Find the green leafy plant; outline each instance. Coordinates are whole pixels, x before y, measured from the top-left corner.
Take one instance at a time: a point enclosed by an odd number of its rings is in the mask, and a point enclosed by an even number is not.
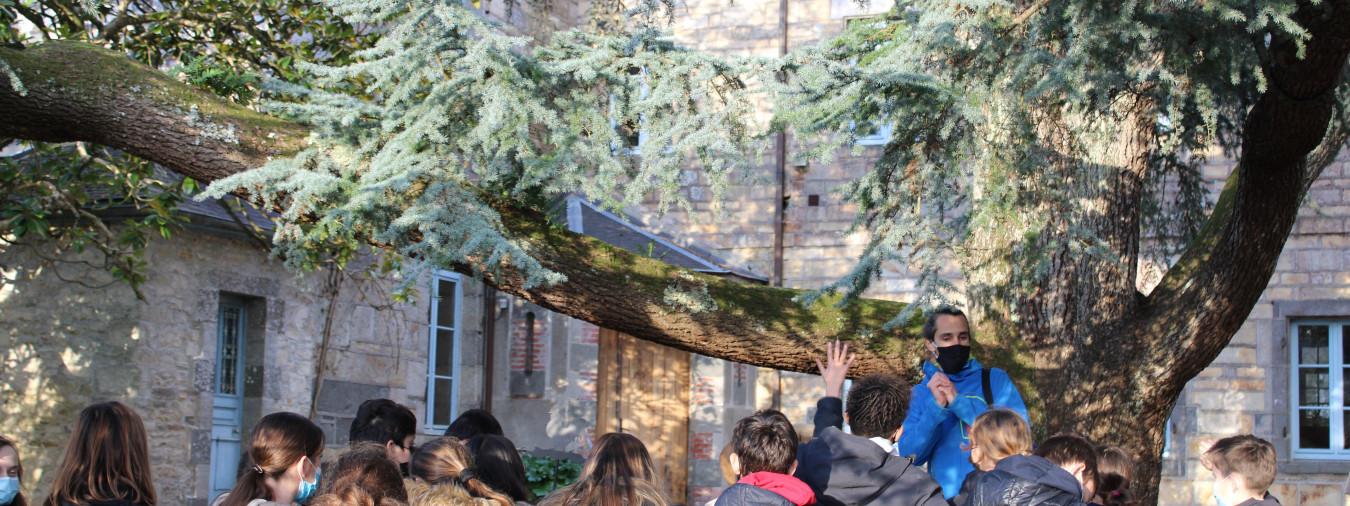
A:
[[[581,463],[573,460],[522,454],[522,458],[528,485],[536,497],[544,497],[556,490],[571,484],[578,479],[581,469]]]

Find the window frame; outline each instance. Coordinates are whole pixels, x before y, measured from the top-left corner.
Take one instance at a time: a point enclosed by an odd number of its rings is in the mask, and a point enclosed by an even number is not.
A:
[[[427,345],[426,394],[423,419],[425,429],[431,433],[443,432],[449,424],[435,424],[436,379],[448,379],[451,385],[450,402],[449,407],[451,418],[458,412],[459,382],[461,378],[462,344],[463,279],[460,274],[447,271],[437,271],[432,277],[430,290],[431,294],[427,335]],[[439,325],[439,314],[440,286],[442,281],[454,282],[454,306],[453,327],[451,327],[453,346],[451,360],[451,376],[436,375],[437,339],[437,331],[447,328]]]
[[[1346,448],[1344,433],[1346,420],[1344,414],[1347,409],[1344,384],[1344,369],[1349,366],[1344,359],[1344,330],[1350,323],[1350,319],[1310,318],[1306,319],[1290,319],[1288,328],[1289,344],[1289,413],[1291,458],[1297,460],[1350,461],[1350,448]],[[1328,370],[1328,404],[1323,408],[1319,406],[1305,406],[1301,404],[1299,394],[1299,373],[1302,368],[1299,355],[1299,328],[1305,326],[1326,326],[1328,331],[1328,359],[1325,366]],[[1300,443],[1300,433],[1299,414],[1304,408],[1329,410],[1329,449],[1301,448]]]
[[[637,138],[636,144],[630,146],[625,143],[622,134],[620,140],[610,147],[614,153],[630,156],[639,156],[642,148],[646,142],[647,133],[644,127],[645,121],[645,114],[638,114],[636,129]],[[639,76],[641,83],[639,91],[638,100],[645,100],[651,95],[650,83],[647,77],[647,69],[644,67],[639,69],[635,75]],[[613,116],[612,112],[618,106],[618,96],[612,93],[609,96],[609,126],[614,132],[618,133],[620,125],[619,119]]]
[[[862,136],[856,137],[855,144],[863,146],[879,146],[884,145],[889,141],[892,136],[894,128],[890,122],[878,125],[876,133],[868,136]],[[856,129],[856,122],[850,124],[851,128]]]

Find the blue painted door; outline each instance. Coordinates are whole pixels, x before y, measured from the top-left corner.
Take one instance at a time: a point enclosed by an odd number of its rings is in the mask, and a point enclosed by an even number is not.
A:
[[[220,494],[228,491],[234,486],[241,453],[241,436],[243,401],[244,352],[246,320],[244,306],[222,302],[218,322],[218,338],[216,348],[216,363],[212,434],[210,493],[211,501]]]

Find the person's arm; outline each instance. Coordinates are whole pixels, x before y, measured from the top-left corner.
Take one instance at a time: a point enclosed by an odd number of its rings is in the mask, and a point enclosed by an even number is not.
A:
[[[813,418],[814,427],[812,437],[819,436],[827,427],[833,427],[842,430],[844,421],[842,415],[843,403],[841,399],[837,397],[823,397],[817,401],[815,416]]]
[[[820,360],[815,361],[825,384],[825,397],[818,400],[816,413],[813,419],[814,425],[813,436],[819,435],[826,427],[835,427],[842,430],[843,426],[843,387],[848,371],[856,357],[848,352],[848,344],[837,341],[827,344],[826,360],[823,364]]]
[[[897,455],[915,458],[915,465],[922,465],[928,462],[938,438],[936,433],[938,426],[947,416],[951,416],[951,412],[938,404],[926,384],[921,383],[912,388],[909,410],[903,425],[903,431],[896,447]]]

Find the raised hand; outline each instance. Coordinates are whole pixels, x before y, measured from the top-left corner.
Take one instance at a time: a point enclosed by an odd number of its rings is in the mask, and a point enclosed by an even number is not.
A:
[[[842,398],[844,383],[849,369],[856,358],[855,354],[849,353],[849,345],[837,340],[827,344],[827,355],[824,364],[818,358],[816,362],[821,375],[825,383],[826,391],[826,396]]]

